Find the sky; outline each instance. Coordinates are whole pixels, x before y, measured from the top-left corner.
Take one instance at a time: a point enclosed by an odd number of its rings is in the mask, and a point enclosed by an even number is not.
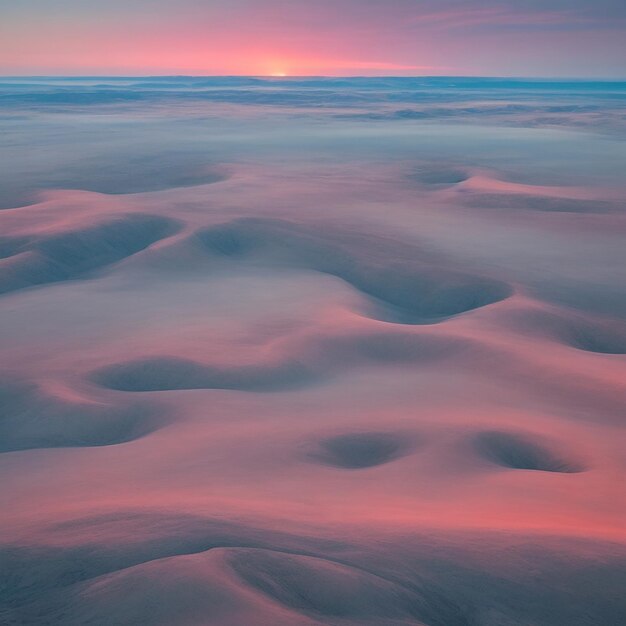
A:
[[[161,74],[306,76],[449,75],[626,78],[626,1],[620,0],[152,0],[0,0],[0,75],[154,75]]]

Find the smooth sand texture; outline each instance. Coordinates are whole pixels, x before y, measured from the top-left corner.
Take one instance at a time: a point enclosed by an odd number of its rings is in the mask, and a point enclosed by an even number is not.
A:
[[[368,85],[241,84],[229,96],[205,86],[178,101],[173,78],[166,97],[130,84],[143,98],[120,104],[107,103],[105,88],[76,85],[74,101],[23,86],[24,115],[15,114],[20,93],[9,90],[0,127],[11,131],[0,211],[0,473],[0,623],[9,625],[426,626],[609,626],[626,623],[626,558],[624,466],[626,375],[626,195],[618,161],[626,162],[625,130],[613,119],[616,95],[563,90],[558,97],[569,113],[545,119],[556,95],[513,86],[497,93],[512,104],[496,113],[480,104],[493,95],[488,88],[436,87],[405,82]],[[606,109],[613,133],[575,112],[582,98]],[[394,115],[390,98],[409,113]],[[429,89],[433,110],[419,101]]]

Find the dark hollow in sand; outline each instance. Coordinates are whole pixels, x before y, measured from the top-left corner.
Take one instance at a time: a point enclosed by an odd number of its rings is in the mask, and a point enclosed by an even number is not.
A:
[[[161,391],[191,389],[216,389],[250,391],[271,391],[289,389],[306,383],[316,375],[304,365],[291,360],[274,364],[245,365],[238,367],[224,367],[206,365],[190,360],[174,357],[164,356],[143,359],[107,366],[92,373],[90,379],[102,386],[121,391],[139,392],[148,391]]]
[[[508,324],[513,328],[549,337],[576,349],[604,354],[626,354],[626,325],[622,320],[607,319],[599,317],[592,319],[566,311],[561,313],[533,310],[512,311],[508,317]]]
[[[316,449],[308,453],[308,458],[322,464],[347,469],[361,469],[385,464],[408,453],[411,447],[407,441],[399,435],[393,433],[377,432],[363,432],[338,435],[321,441],[317,444]]]
[[[562,339],[571,346],[586,351],[607,354],[626,354],[626,332],[623,327],[620,327],[616,324],[604,324],[600,322],[596,325],[590,323],[580,322],[563,326],[561,334]]]
[[[578,462],[555,453],[543,444],[533,440],[529,437],[517,434],[498,431],[487,431],[477,434],[474,438],[474,446],[478,453],[487,460],[497,465],[513,469],[530,470],[563,473],[576,473],[584,471],[584,467]]]
[[[410,177],[422,184],[427,185],[454,185],[468,180],[469,176],[467,172],[459,168],[455,168],[442,165],[441,166],[433,165],[426,165],[415,170]]]

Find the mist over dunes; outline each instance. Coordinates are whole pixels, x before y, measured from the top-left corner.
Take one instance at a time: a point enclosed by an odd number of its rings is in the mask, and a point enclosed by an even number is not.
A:
[[[624,83],[453,78],[266,79],[184,77],[0,79],[0,155],[0,408],[0,508],[0,624],[192,625],[591,626],[625,621],[626,556],[623,496],[626,347]]]

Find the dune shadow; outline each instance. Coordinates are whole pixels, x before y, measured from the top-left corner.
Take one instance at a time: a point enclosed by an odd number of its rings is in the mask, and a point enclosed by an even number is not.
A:
[[[11,238],[6,236],[0,243],[4,258],[0,258],[0,294],[28,287],[62,281],[81,277],[89,273],[120,261],[143,250],[154,243],[177,232],[180,228],[180,223],[173,219],[144,214],[126,214],[93,225],[44,235],[36,234],[29,237]]]
[[[24,250],[31,239],[27,237],[22,237],[0,236],[0,260],[9,258],[18,254]]]
[[[68,159],[68,155],[58,154],[58,159],[50,162],[34,175],[12,179],[7,176],[0,182],[0,211],[7,209],[24,209],[36,202],[40,193],[52,190],[79,190],[110,195],[123,195],[153,192],[218,183],[230,179],[230,174],[224,166],[206,160],[206,155],[180,150],[171,150],[155,153],[135,152],[133,145],[129,144],[124,147],[124,159],[117,158],[115,154],[105,155],[92,155],[81,160]]]
[[[237,549],[228,552],[228,565],[247,586],[260,592],[270,599],[298,613],[308,615],[324,624],[331,620],[343,619],[349,623],[424,624],[435,626],[462,626],[466,623],[466,617],[458,606],[451,600],[442,598],[438,593],[424,586],[412,585],[388,579],[358,567],[319,557],[256,549]]]
[[[288,361],[275,363],[226,367],[202,364],[193,360],[164,356],[136,360],[105,367],[91,374],[90,379],[98,384],[115,390],[132,392],[195,389],[213,389],[255,391],[275,391],[293,388],[310,381],[315,377],[315,372],[297,361]]]
[[[470,178],[470,174],[461,168],[457,168],[442,164],[428,164],[416,168],[409,176],[410,179],[418,182],[423,185],[444,186],[451,186],[465,181]]]
[[[556,312],[531,309],[510,312],[506,320],[506,324],[514,329],[533,333],[539,336],[545,336],[571,347],[585,351],[611,355],[626,354],[626,325],[620,320],[607,319],[600,317],[593,318],[568,312]]]
[[[461,197],[464,205],[472,208],[522,210],[537,212],[556,213],[589,214],[603,214],[620,212],[624,211],[624,206],[616,202],[605,200],[591,200],[538,195],[534,194],[504,193],[484,193],[464,192]]]
[[[553,451],[543,443],[530,437],[514,433],[495,431],[488,431],[477,434],[474,438],[473,443],[475,449],[482,457],[490,462],[505,468],[527,470],[562,473],[576,473],[584,471],[584,466],[576,460],[565,457]]]
[[[572,347],[586,351],[604,354],[626,354],[626,330],[617,324],[605,323],[599,322],[595,324],[584,321],[577,321],[562,325],[559,333],[562,340]]]
[[[382,432],[358,432],[334,436],[320,441],[307,454],[308,459],[320,464],[346,469],[362,469],[388,463],[409,453],[413,446],[406,438],[394,433]]]
[[[164,423],[154,408],[143,404],[129,403],[120,406],[111,404],[71,402],[44,392],[32,383],[17,381],[6,381],[0,385],[0,403],[2,410],[0,421],[0,452],[4,452],[40,448],[103,446],[127,442],[141,437],[159,428]]]
[[[359,233],[347,232],[338,228],[319,228],[276,219],[244,218],[199,231],[194,236],[195,240],[206,252],[218,257],[259,264],[272,264],[313,270],[335,276],[350,284],[370,299],[372,316],[387,321],[416,324],[437,321],[503,300],[513,294],[511,286],[501,281],[448,268],[430,253],[392,239]]]
[[[154,625],[167,623],[272,625],[313,624],[380,624],[398,626],[453,626],[521,624],[570,625],[619,624],[623,609],[624,549],[616,542],[491,531],[389,533],[385,535],[352,533],[349,539],[337,530],[322,537],[285,532],[221,519],[145,509],[141,511],[122,509],[112,513],[42,523],[31,544],[2,544],[0,555],[6,567],[0,568],[0,614],[6,624],[58,624],[80,626],[85,624]]]
[[[240,365],[209,364],[167,355],[142,358],[108,365],[91,372],[87,378],[99,385],[119,391],[140,392],[194,389],[216,389],[261,392],[281,391],[300,388],[327,380],[335,374],[362,366],[381,364],[411,364],[417,366],[429,364],[457,353],[465,348],[466,342],[461,339],[413,335],[409,333],[382,332],[357,334],[313,336],[302,339],[297,338],[284,347],[284,351],[271,359]]]

